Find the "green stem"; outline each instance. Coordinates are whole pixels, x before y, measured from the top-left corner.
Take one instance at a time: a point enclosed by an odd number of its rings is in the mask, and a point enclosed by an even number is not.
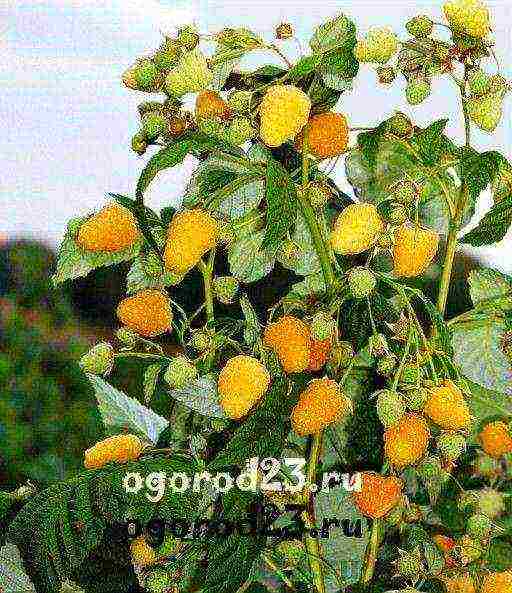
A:
[[[382,519],[375,519],[374,518],[370,535],[370,540],[367,549],[363,574],[361,580],[362,584],[367,585],[372,581],[375,569],[379,546],[380,546]]]
[[[336,283],[334,269],[329,254],[329,250],[324,238],[322,231],[314,211],[307,197],[307,188],[309,181],[309,163],[308,152],[307,129],[304,134],[302,161],[302,191],[297,191],[297,196],[301,210],[311,235],[317,255],[319,259],[327,290],[332,293]]]
[[[318,537],[314,537],[308,532],[304,539],[311,572],[316,593],[325,593],[325,586],[323,573],[321,547]],[[320,460],[323,436],[323,432],[321,431],[312,437],[307,473],[307,483],[311,485],[316,483],[317,466]],[[305,522],[308,529],[315,529],[315,518],[312,497],[308,496],[308,507],[305,514]]]
[[[213,267],[215,256],[215,251],[213,248],[209,256],[207,265],[201,259],[199,266],[203,277],[205,302],[207,322],[211,324],[214,320],[214,302],[212,281],[213,275]]]
[[[437,305],[438,309],[443,316],[445,312],[447,300],[457,245],[457,235],[462,225],[463,217],[468,196],[468,188],[466,182],[463,177],[458,199],[455,206],[455,212],[450,221],[449,230],[447,238],[445,257],[441,277]],[[470,148],[471,135],[471,131],[469,115],[467,105],[467,99],[466,86],[468,75],[466,67],[464,75],[464,84],[460,86],[461,99],[464,119],[465,137],[465,144],[466,148]]]

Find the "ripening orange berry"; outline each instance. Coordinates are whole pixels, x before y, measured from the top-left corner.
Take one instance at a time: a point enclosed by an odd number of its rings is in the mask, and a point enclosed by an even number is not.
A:
[[[218,380],[218,390],[220,397],[220,403],[227,416],[233,419],[238,419],[244,416],[261,398],[268,388],[270,383],[270,376],[268,371],[262,363],[254,357],[244,355],[240,355],[229,359],[221,371]]]
[[[475,585],[474,585],[472,577],[469,573],[465,573],[457,575],[447,577],[443,577],[440,579],[444,582],[446,589],[446,593],[476,593]]]
[[[439,240],[439,236],[437,232],[433,230],[416,227],[405,224],[400,226],[395,235],[395,242],[393,254],[393,270],[395,275],[401,277],[415,277],[423,274],[433,260],[437,251]]]
[[[342,154],[347,149],[349,137],[348,132],[348,126],[346,118],[343,114],[328,112],[314,115],[310,119],[304,129],[300,132],[295,141],[296,148],[301,152],[304,139],[304,130],[307,130],[308,152],[321,159],[334,157]]]
[[[133,296],[126,298],[119,303],[117,310],[117,315],[122,324],[133,330],[143,337],[153,337],[171,330],[173,317],[171,307],[170,300],[167,295],[158,290],[152,289],[148,289],[139,292]]]
[[[332,345],[332,338],[328,338],[323,340],[317,340],[311,339],[310,348],[309,363],[307,369],[309,371],[318,371],[323,368],[327,361],[328,360]]]
[[[227,121],[231,116],[231,110],[229,106],[218,93],[212,90],[204,90],[196,96],[195,111],[196,119],[204,118],[208,119],[217,117]]]
[[[94,252],[107,252],[112,253],[124,250],[134,245],[140,237],[135,218],[131,212],[126,208],[117,203],[113,203],[106,206],[80,225],[76,240],[77,244],[84,250]]]
[[[393,465],[400,468],[414,463],[421,459],[425,453],[427,449],[430,437],[430,431],[424,418],[417,414],[411,413],[405,415],[396,423],[387,429],[384,434],[385,452],[386,456]]]
[[[276,354],[285,372],[290,373],[302,372],[308,367],[310,358],[311,338],[309,327],[301,320],[292,316],[283,316],[277,322],[269,324],[266,328],[264,334],[264,344],[272,349]]]
[[[481,587],[481,593],[512,593],[512,571],[506,571],[502,572],[497,572],[489,574],[485,577]]]
[[[403,485],[403,481],[393,476],[387,477],[382,476],[373,472],[365,472],[361,474],[362,482],[361,490],[353,492],[354,501],[356,506],[362,514],[373,519],[381,518],[388,514],[396,505],[400,501]]]
[[[107,463],[112,462],[123,463],[132,460],[138,459],[143,448],[143,443],[136,435],[130,434],[123,434],[109,437],[97,443],[92,447],[86,450],[84,456],[84,467],[88,469],[93,469],[100,468]]]
[[[492,457],[499,458],[508,453],[512,453],[512,439],[511,432],[507,424],[502,421],[497,421],[487,424],[479,434],[479,440],[485,452]]]
[[[292,428],[298,435],[303,436],[317,433],[325,427],[341,419],[351,411],[351,403],[349,399],[343,392],[338,384],[333,380],[326,378],[312,380],[307,387],[301,394],[291,416]]]
[[[166,270],[179,275],[184,274],[198,263],[202,256],[216,245],[218,233],[218,222],[207,212],[200,209],[192,209],[179,212],[171,220],[168,231],[164,255],[164,261]]]
[[[423,410],[424,414],[428,416],[431,420],[441,427],[447,430],[458,430],[468,428],[471,422],[470,411],[468,405],[465,400],[462,392],[451,380],[445,380],[438,386],[430,389],[430,398],[427,402]]]

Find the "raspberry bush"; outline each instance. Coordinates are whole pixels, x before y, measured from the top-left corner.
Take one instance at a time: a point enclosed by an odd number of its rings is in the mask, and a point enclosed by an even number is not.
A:
[[[57,284],[75,279],[100,266],[129,262],[125,297],[116,308],[120,325],[111,341],[100,343],[81,357],[81,366],[95,392],[107,437],[84,451],[84,472],[47,490],[1,493],[3,556],[12,568],[6,578],[38,592],[263,592],[271,591],[352,592],[512,591],[512,425],[511,386],[512,278],[491,269],[475,269],[467,279],[473,307],[451,320],[445,317],[455,255],[459,244],[479,246],[501,242],[512,221],[512,165],[497,151],[480,152],[473,144],[473,128],[490,133],[499,125],[509,84],[495,69],[491,14],[479,0],[449,0],[444,7],[444,23],[418,14],[399,33],[387,28],[371,29],[364,37],[343,13],[315,28],[306,54],[293,64],[284,51],[295,33],[287,22],[279,25],[271,42],[245,28],[227,28],[207,35],[188,25],[165,39],[152,55],[141,57],[121,77],[126,88],[144,95],[132,149],[145,159],[133,197],[113,194],[89,216],[69,222],[54,278]],[[412,110],[362,128],[343,113],[343,100],[360,68],[375,68],[377,84],[402,84]],[[178,471],[183,482],[204,471],[237,477],[257,457],[262,463],[255,475],[261,486],[269,459],[305,458],[304,484],[281,468],[277,476],[287,489],[158,489],[162,475]],[[445,134],[446,118],[422,128],[414,124],[414,108],[433,94],[439,77],[449,77],[461,97],[450,116],[464,121],[465,139],[461,145]],[[168,528],[157,534],[154,521],[249,521],[260,504],[273,531],[248,535],[235,531],[189,538]],[[196,162],[179,209],[169,206],[156,213],[144,196],[163,170],[178,167],[188,155]],[[138,363],[140,391],[127,395],[109,383],[128,361]],[[198,302],[176,302],[175,293],[183,279],[197,273],[205,297]],[[273,53],[282,63],[243,70],[238,63],[252,51]],[[360,490],[353,493],[339,480],[320,488],[327,472],[360,473]],[[465,233],[480,194],[490,187],[494,205]],[[252,285],[274,289],[264,312],[249,297]],[[353,194],[342,192],[330,174],[343,166]],[[350,526],[323,535],[324,521],[334,517]],[[139,522],[142,530],[119,534],[119,524]],[[436,285],[435,303],[421,286]],[[149,478],[135,486],[136,474]]]

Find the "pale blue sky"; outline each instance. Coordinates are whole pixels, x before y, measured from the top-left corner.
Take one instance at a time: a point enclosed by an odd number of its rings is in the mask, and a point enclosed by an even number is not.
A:
[[[354,18],[361,34],[372,25],[389,25],[400,33],[399,24],[417,13],[429,14],[440,21],[442,2],[393,2],[348,0],[305,2],[301,0],[264,0],[251,4],[232,0],[187,1],[157,0],[8,0],[0,5],[0,119],[3,123],[0,144],[2,171],[0,178],[0,233],[9,236],[32,236],[57,245],[69,217],[86,213],[101,206],[107,191],[131,194],[143,162],[130,151],[130,140],[138,125],[136,107],[143,97],[120,86],[120,75],[135,58],[154,49],[160,42],[162,32],[173,32],[177,25],[194,21],[202,32],[211,32],[230,25],[248,25],[270,40],[275,25],[284,20],[292,23],[305,48],[313,27],[342,10]],[[436,83],[432,97],[413,110],[406,105],[401,82],[388,89],[376,86],[372,69],[363,67],[352,92],[343,96],[337,109],[346,113],[353,125],[376,124],[398,108],[411,113],[420,125],[439,117],[450,116],[448,133],[459,140],[463,134],[460,118],[453,116],[456,93],[448,80]],[[512,80],[511,48],[512,4],[507,0],[487,3],[492,7],[497,50],[505,76]],[[172,170],[163,175],[148,193],[148,202],[155,207],[178,202],[185,182],[195,163],[189,158],[182,170]],[[508,97],[503,125],[494,136],[478,134],[474,137],[480,149],[496,148],[512,159],[512,97]],[[503,245],[484,251],[497,267],[512,271],[511,243],[508,239]],[[281,48],[293,58],[297,47],[289,40]],[[489,196],[483,196],[479,207],[482,213],[489,204]],[[345,187],[341,165],[335,177]]]

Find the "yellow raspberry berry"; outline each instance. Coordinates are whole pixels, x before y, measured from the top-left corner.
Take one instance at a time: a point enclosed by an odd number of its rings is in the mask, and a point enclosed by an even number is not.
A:
[[[80,226],[77,236],[76,241],[79,246],[85,250],[95,252],[118,252],[132,246],[140,237],[140,233],[137,227],[136,221],[132,213],[127,209],[117,203],[113,203],[106,206],[97,213],[93,215]]]
[[[132,563],[141,567],[148,566],[156,563],[158,559],[158,556],[156,552],[147,542],[144,536],[140,536],[131,541],[130,548]]]
[[[438,234],[433,230],[403,224],[397,231],[395,235],[395,242],[393,254],[393,270],[395,275],[399,277],[415,277],[423,274],[433,260],[438,248],[439,238]]]
[[[438,386],[430,389],[430,397],[423,410],[424,414],[439,426],[447,430],[458,430],[468,428],[471,422],[470,411],[462,392],[451,380],[445,380]]]
[[[359,62],[376,63],[384,64],[398,51],[398,38],[394,32],[388,27],[380,27],[371,29],[364,40],[360,40],[355,47],[354,53]]]
[[[373,519],[381,518],[388,514],[396,505],[400,501],[403,485],[403,481],[393,476],[389,477],[381,476],[373,472],[363,472],[361,475],[362,482],[361,491],[353,493],[354,503],[362,514]]]
[[[351,402],[335,381],[327,378],[314,379],[301,394],[298,402],[293,410],[291,418],[293,430],[300,436],[315,434],[328,425],[333,423],[341,419],[351,411]]]
[[[195,111],[196,119],[206,118],[207,119],[218,117],[225,120],[229,119],[231,115],[231,110],[229,106],[216,91],[206,90],[197,95],[195,105]]]
[[[304,135],[304,131],[307,130],[308,152],[321,159],[334,157],[339,155],[346,151],[349,141],[347,120],[344,115],[331,112],[314,115],[310,118],[306,127],[300,132],[295,141],[295,145],[298,150],[302,150]]]
[[[380,234],[384,231],[384,223],[374,204],[353,204],[348,206],[341,212],[336,220],[332,231],[330,240],[332,247],[336,252],[344,255],[361,253],[369,249],[376,244]]]
[[[218,225],[216,220],[206,211],[198,209],[180,211],[171,220],[168,231],[164,255],[165,269],[181,276],[196,265],[204,254],[216,245],[218,233]]]
[[[220,403],[227,416],[233,419],[240,419],[259,401],[270,385],[270,374],[263,364],[254,357],[241,355],[229,359],[221,371],[218,380],[218,389],[220,397]]]
[[[304,371],[308,367],[310,359],[311,337],[309,327],[301,320],[292,316],[283,316],[278,321],[267,326],[264,333],[264,344],[269,347],[276,353],[283,368],[286,373],[295,373]]]
[[[143,443],[136,435],[130,434],[123,434],[109,437],[97,443],[92,447],[86,450],[84,456],[84,467],[88,469],[94,469],[103,467],[107,463],[112,462],[123,463],[132,460],[138,459],[143,448]]]
[[[142,336],[149,337],[153,337],[171,330],[173,317],[169,297],[160,291],[148,289],[140,292],[131,297],[125,298],[118,306],[117,311],[117,315],[122,324],[133,330]]]
[[[497,459],[508,453],[512,453],[512,437],[508,425],[501,421],[496,421],[487,424],[479,434],[479,440],[485,452],[492,457]]]
[[[481,589],[481,593],[512,593],[512,571],[506,571],[504,572],[500,572],[488,574],[484,579]]]
[[[332,345],[332,340],[330,337],[323,340],[318,340],[312,339],[310,345],[310,350],[309,363],[307,369],[309,371],[319,371],[326,363],[329,357]]]
[[[297,135],[307,122],[311,105],[311,101],[303,91],[292,85],[276,85],[269,88],[264,96],[260,106],[260,135],[266,146],[277,147],[283,144],[286,140],[293,139]]]
[[[400,468],[414,463],[421,459],[425,453],[427,449],[430,437],[430,431],[424,418],[417,414],[411,413],[405,415],[395,424],[386,430],[384,434],[385,450],[386,456],[393,465]]]
[[[483,38],[490,32],[490,16],[488,8],[479,0],[452,0],[445,3],[443,7],[445,15],[451,27],[455,32],[465,34],[477,38]]]

